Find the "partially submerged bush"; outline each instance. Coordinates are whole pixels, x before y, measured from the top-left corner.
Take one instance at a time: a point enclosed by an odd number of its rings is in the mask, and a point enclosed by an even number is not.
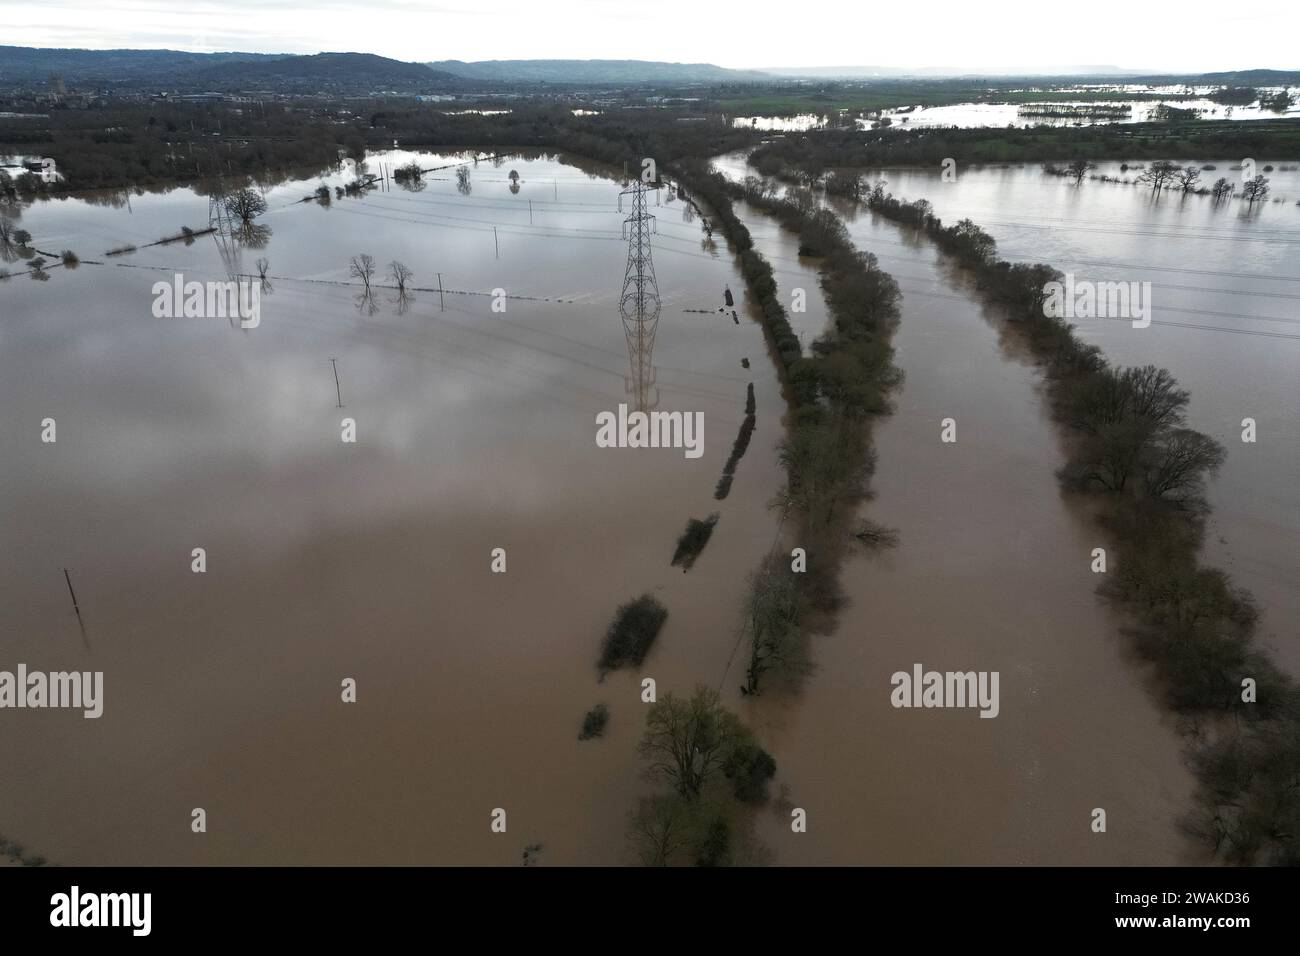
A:
[[[723,473],[715,487],[714,496],[716,500],[723,500],[728,496],[738,462],[746,452],[756,425],[756,407],[753,384],[749,383],[747,389],[746,416],[742,423],[732,449],[723,469]]]
[[[607,706],[603,703],[599,703],[585,714],[578,740],[585,740],[601,736],[608,721],[609,715]]]
[[[423,171],[418,162],[412,161],[412,162],[396,168],[393,173],[394,180],[400,183],[407,182],[418,182],[422,179]]]
[[[651,595],[646,594],[620,607],[604,639],[599,665],[602,671],[612,670],[626,665],[639,665],[644,659],[667,617],[667,609]]]
[[[724,774],[732,783],[735,797],[743,803],[755,804],[765,802],[767,798],[767,783],[776,773],[776,763],[774,758],[752,739],[736,744],[728,755],[723,765]]]
[[[671,566],[682,566],[684,571],[691,569],[698,556],[707,544],[720,517],[719,513],[713,512],[704,520],[689,518],[686,529],[679,539],[671,562]]]

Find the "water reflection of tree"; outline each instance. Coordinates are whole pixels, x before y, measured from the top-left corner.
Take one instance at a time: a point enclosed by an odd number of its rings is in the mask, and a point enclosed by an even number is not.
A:
[[[399,289],[397,294],[392,301],[395,307],[394,310],[397,315],[401,316],[406,314],[409,309],[411,304],[415,301],[415,296],[405,289]]]
[[[124,208],[129,206],[132,193],[137,196],[143,195],[145,191],[138,189],[134,190],[128,189],[112,189],[114,190],[93,191],[79,197],[89,205],[113,208]]]
[[[466,166],[457,167],[456,177],[457,181],[457,189],[462,195],[469,196],[472,190],[470,167]]]
[[[354,300],[357,310],[362,313],[369,316],[377,314],[379,307],[372,289],[366,288],[356,296]]]
[[[252,249],[262,249],[267,245],[272,235],[272,231],[270,227],[262,224],[250,222],[245,222],[240,224],[231,237],[242,247]]]
[[[397,288],[397,297],[393,300],[396,307],[396,314],[401,315],[405,314],[414,298],[409,291],[409,285],[414,276],[413,271],[403,263],[397,260],[392,260],[389,265],[389,278]]]

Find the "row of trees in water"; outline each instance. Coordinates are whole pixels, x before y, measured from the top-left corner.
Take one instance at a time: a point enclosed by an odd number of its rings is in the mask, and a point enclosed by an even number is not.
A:
[[[828,129],[808,134],[789,134],[762,144],[751,154],[751,163],[765,175],[819,179],[828,169],[898,165],[938,165],[951,156],[963,165],[984,163],[1067,162],[1082,158],[1089,160],[1158,160],[1187,155],[1259,157],[1300,155],[1300,124],[1280,120],[1248,122],[1195,120],[1181,123],[1103,124],[1080,128],[1036,127],[1021,129],[894,128],[869,131]]]
[[[1183,194],[1210,195],[1217,202],[1236,194],[1237,184],[1225,177],[1220,177],[1211,185],[1205,186],[1201,173],[1214,170],[1214,166],[1183,165],[1169,160],[1158,160],[1145,167],[1132,179],[1090,174],[1098,165],[1086,159],[1076,159],[1063,166],[1046,162],[1042,167],[1045,174],[1074,179],[1077,186],[1086,177],[1107,182],[1131,183],[1150,186],[1152,192],[1159,193],[1168,190]],[[1269,179],[1261,173],[1242,181],[1240,197],[1252,205],[1265,201],[1270,191]],[[1268,165],[1264,171],[1271,171],[1273,167]]]
[[[744,690],[753,695],[775,676],[795,680],[810,668],[809,635],[825,628],[842,601],[837,572],[846,547],[856,538],[848,523],[857,505],[866,497],[875,462],[869,427],[874,417],[889,412],[889,393],[902,381],[889,343],[898,321],[901,295],[894,279],[880,269],[874,256],[857,251],[838,216],[819,205],[811,193],[799,189],[780,199],[756,177],[735,185],[700,163],[687,166],[686,180],[717,217],[738,256],[748,288],[757,301],[769,342],[779,359],[793,412],[788,432],[778,451],[787,479],[776,500],[785,513],[797,515],[803,566],[795,569],[789,557],[772,555],[751,576],[744,606],[749,653]],[[815,341],[806,356],[792,329],[768,262],[755,248],[748,230],[733,211],[734,200],[743,200],[799,235],[800,254],[822,258],[821,287],[833,319],[831,331]],[[867,544],[889,543],[890,534],[856,536]]]
[[[1188,396],[1167,370],[1153,366],[1122,368],[1111,366],[1097,347],[1081,342],[1071,325],[1046,308],[1047,283],[1061,281],[1062,274],[1048,265],[1012,264],[998,258],[994,238],[969,220],[945,226],[925,200],[903,202],[877,184],[868,194],[868,206],[888,218],[918,228],[973,273],[983,296],[1002,307],[1046,370],[1053,413],[1076,439],[1059,477],[1068,488],[1102,494],[1104,524],[1118,546],[1118,560],[1100,591],[1135,616],[1135,646],[1155,666],[1167,705],[1187,718],[1199,783],[1196,806],[1184,821],[1186,829],[1230,862],[1300,864],[1300,792],[1295,783],[1300,760],[1300,690],[1253,641],[1259,613],[1250,595],[1220,569],[1202,566],[1198,559],[1208,509],[1203,496],[1205,477],[1215,472],[1226,456],[1219,442],[1185,425]]]

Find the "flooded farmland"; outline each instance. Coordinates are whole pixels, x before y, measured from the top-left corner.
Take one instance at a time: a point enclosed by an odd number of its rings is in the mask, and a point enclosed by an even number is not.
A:
[[[904,864],[1175,864],[1198,860],[1176,828],[1193,786],[1181,758],[1182,740],[1144,683],[1143,670],[1128,654],[1119,619],[1098,601],[1087,555],[1099,542],[1089,515],[1060,495],[1054,473],[1063,459],[1059,440],[1040,393],[1040,375],[964,282],[941,262],[932,246],[869,214],[840,204],[854,242],[904,283],[902,319],[893,341],[906,378],[892,415],[875,425],[875,500],[861,510],[901,534],[899,547],[846,562],[841,577],[850,602],[833,634],[813,639],[816,668],[804,693],[777,707],[765,701],[750,711],[771,750],[784,756],[781,781],[828,833],[816,840],[790,839],[774,817],[765,833],[788,862]],[[1000,670],[1003,704],[997,720],[982,721],[971,711],[918,712],[889,705],[889,676],[918,662],[938,670]],[[815,261],[797,259],[791,237],[749,211],[744,215],[759,247],[776,267],[778,282],[792,288],[815,280]],[[1112,829],[1105,836],[1089,832],[1089,812],[1107,807]],[[729,176],[744,176],[743,156],[727,155],[714,163]],[[941,422],[951,415],[957,421],[958,441],[941,442]]]
[[[271,277],[256,329],[214,319],[153,317],[153,283],[226,277],[226,265],[212,236],[145,249],[148,242],[208,223],[208,199],[187,191],[32,204],[20,220],[39,249],[76,249],[83,264],[0,284],[0,371],[4,549],[0,586],[7,659],[42,668],[104,671],[104,716],[94,721],[70,711],[19,711],[0,740],[0,763],[26,770],[0,778],[0,831],[53,861],[72,864],[253,863],[518,863],[525,845],[542,844],[542,863],[627,863],[623,819],[644,789],[634,745],[642,730],[641,671],[597,681],[598,642],[619,604],[650,591],[670,610],[668,622],[643,670],[666,692],[721,680],[731,656],[744,577],[770,546],[777,522],[767,503],[781,479],[774,452],[785,405],[757,323],[721,312],[724,288],[744,289],[725,248],[709,242],[677,200],[658,207],[654,252],[663,304],[644,394],[655,408],[704,413],[703,456],[688,460],[679,449],[598,449],[595,415],[635,400],[637,388],[617,304],[626,260],[617,176],[562,157],[524,156],[431,175],[422,191],[386,190],[324,204],[300,201],[318,186],[317,178],[267,189],[266,232],[238,252],[245,273],[264,257]],[[409,265],[416,290],[404,305],[390,287],[363,299],[348,263],[360,253]],[[711,494],[741,420],[749,381],[756,388],[757,430],[725,502]],[[668,566],[685,521],[717,510],[722,517],[710,544],[690,574]],[[582,713],[603,700],[612,714],[604,740],[578,743]],[[82,637],[61,568],[68,568],[86,630]],[[371,156],[371,170],[407,162],[409,153]],[[493,809],[508,810],[508,835],[488,831]],[[191,809],[207,810],[208,833],[191,833]],[[340,703],[341,680],[355,679],[357,703]],[[421,155],[426,168],[465,161],[466,157]],[[507,572],[491,573],[493,548],[506,549]],[[57,442],[42,443],[42,420],[57,421]],[[206,549],[206,573],[192,572],[193,548]],[[342,418],[355,420],[356,442],[341,442]],[[494,288],[507,291],[505,312],[493,310]]]
[[[1079,333],[1117,364],[1166,366],[1190,394],[1188,423],[1225,444],[1228,458],[1207,492],[1213,509],[1204,547],[1207,562],[1225,568],[1257,597],[1263,615],[1259,636],[1291,673],[1300,675],[1300,561],[1300,331],[1295,306],[1300,297],[1300,172],[1285,162],[1266,170],[1267,158],[1258,157],[1256,168],[1271,180],[1269,200],[1251,207],[1239,198],[1216,204],[1209,196],[1154,195],[1143,186],[1085,180],[1081,186],[1042,173],[1037,165],[961,169],[955,182],[944,182],[938,170],[900,169],[873,171],[900,198],[928,198],[945,222],[969,217],[996,237],[1001,255],[1014,261],[1046,262],[1083,280],[1151,282],[1152,323],[1145,329],[1124,321],[1078,320]],[[1203,178],[1240,177],[1240,159],[1208,158],[1181,161],[1209,168]],[[1095,174],[1135,178],[1142,170],[1103,162]],[[908,267],[901,265],[896,273],[905,292],[926,290]],[[1257,420],[1257,442],[1242,442],[1242,419]]]
[[[722,239],[709,239],[682,201],[661,197],[652,241],[662,306],[652,354],[646,363],[631,352],[618,309],[626,258],[618,172],[567,156],[512,155],[455,167],[467,157],[398,152],[371,155],[367,170],[391,170],[414,158],[433,171],[420,187],[303,203],[319,185],[340,186],[350,173],[268,187],[263,230],[226,250],[213,237],[149,246],[208,220],[208,199],[189,190],[57,201],[27,207],[21,220],[40,250],[76,249],[83,264],[1,284],[2,510],[9,541],[0,567],[0,606],[14,658],[46,669],[103,669],[105,713],[83,724],[80,713],[24,713],[29,732],[0,739],[0,760],[32,769],[0,782],[0,828],[59,863],[518,863],[527,846],[549,865],[632,863],[623,837],[627,815],[648,785],[640,778],[641,678],[654,677],[661,692],[718,686],[777,758],[779,799],[758,813],[755,831],[776,864],[1152,864],[1202,862],[1178,832],[1192,787],[1179,736],[1127,649],[1122,624],[1095,596],[1088,555],[1100,542],[1090,514],[1060,493],[1054,474],[1064,456],[1041,394],[1041,375],[933,248],[901,229],[843,203],[835,209],[904,290],[896,360],[907,376],[893,415],[876,425],[875,499],[862,512],[900,531],[898,548],[848,560],[841,581],[850,600],[833,633],[812,639],[815,669],[801,693],[742,698],[735,658],[745,578],[779,530],[770,502],[784,479],[775,451],[786,410],[742,277]],[[258,326],[152,315],[153,284],[267,270]],[[890,675],[916,663],[941,670],[1000,671],[1002,711],[996,721],[969,710],[896,710],[890,705]],[[703,413],[704,454],[597,447],[594,416],[622,403]],[[798,257],[798,239],[743,202],[737,212],[770,262],[783,298],[801,287],[808,311],[790,315],[805,351],[827,323],[815,261]],[[670,610],[665,630],[643,667],[598,680],[598,641],[620,603],[648,591]],[[885,173],[898,194],[927,196],[944,216],[970,215],[1003,239],[991,207],[1009,187],[993,172],[959,185],[987,198],[950,210],[924,173]],[[712,498],[722,463],[744,415],[746,384],[757,396],[757,429],[729,497]],[[668,566],[674,540],[688,520],[720,511],[718,530],[689,574]],[[1290,609],[1243,561],[1229,569],[1260,597],[1273,640]],[[1212,547],[1231,552],[1234,522],[1246,521],[1221,502],[1237,449],[1214,488]],[[1288,369],[1274,344],[1256,386],[1277,409]],[[1058,247],[1026,229],[1023,246],[1003,240],[1004,255],[1050,256],[1075,247],[1046,229]],[[1196,420],[1202,388],[1172,357],[1125,358],[1115,340],[1096,339],[1115,361],[1160,361],[1191,389]],[[1249,555],[1279,587],[1295,565],[1266,543]],[[582,712],[603,701],[612,711],[603,739],[579,742]],[[349,269],[360,253],[380,264],[370,296]],[[383,278],[397,259],[415,271],[409,299]],[[1284,231],[1291,208],[1269,208],[1256,221]],[[1286,450],[1270,450],[1260,467],[1285,475]],[[737,153],[714,162],[731,177],[748,173]],[[509,812],[508,837],[486,824],[495,807]],[[1089,830],[1094,807],[1111,815],[1107,835]],[[1286,520],[1272,514],[1273,548],[1285,547]],[[808,832],[792,833],[791,806],[808,811]],[[208,812],[208,834],[190,831],[193,807]],[[1140,203],[1132,187],[1083,185]],[[960,440],[939,440],[943,418],[955,417]],[[339,681],[353,679],[358,703],[343,705]],[[1194,333],[1200,340],[1254,341],[1249,335]],[[42,421],[54,419],[58,441],[41,442]],[[723,288],[737,296],[737,319],[723,309]],[[508,568],[493,573],[493,549],[506,549]],[[203,548],[207,569],[192,573],[192,549]],[[340,423],[351,418],[357,441],[340,441]]]

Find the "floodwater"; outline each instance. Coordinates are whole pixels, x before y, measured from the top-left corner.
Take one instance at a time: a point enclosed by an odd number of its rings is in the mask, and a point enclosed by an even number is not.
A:
[[[833,634],[813,639],[817,669],[800,695],[741,700],[735,650],[744,579],[774,543],[783,398],[727,247],[706,241],[679,201],[655,207],[654,261],[663,302],[648,381],[636,382],[617,305],[627,256],[616,181],[601,166],[534,154],[472,165],[468,192],[444,169],[416,193],[395,188],[321,205],[301,202],[317,179],[270,188],[262,247],[240,250],[236,272],[265,256],[273,285],[254,330],[211,319],[154,319],[153,282],[227,275],[214,238],[146,248],[146,243],[207,222],[207,199],[189,192],[35,204],[20,219],[40,250],[75,249],[83,265],[0,283],[0,531],[0,668],[103,670],[104,717],[90,721],[71,711],[0,711],[0,832],[60,864],[410,863],[519,864],[525,846],[540,843],[542,864],[629,863],[623,825],[639,794],[640,678],[655,677],[660,694],[709,683],[750,720],[778,761],[777,801],[759,814],[758,834],[777,863],[1198,863],[1175,827],[1191,793],[1176,731],[1157,705],[1087,567],[1098,538],[1089,517],[1056,489],[1062,452],[1031,365],[928,244],[867,213],[842,208],[853,234],[905,287],[897,360],[908,376],[894,415],[876,425],[876,498],[863,513],[901,532],[898,548],[848,560],[841,578],[851,601]],[[595,447],[595,415],[641,395],[660,409],[704,412],[704,454]],[[1000,715],[891,708],[890,674],[924,668],[1000,672]],[[648,590],[669,607],[668,623],[643,668],[596,680],[597,647],[617,604]],[[795,237],[745,206],[738,207],[786,294],[804,287],[809,311],[791,317],[807,344],[826,323],[814,261],[798,259]],[[418,289],[404,309],[391,288],[363,299],[348,264],[360,252],[411,266]],[[759,425],[726,502],[711,493],[741,420],[748,381],[755,384]],[[667,565],[686,518],[722,512],[712,540],[689,575]],[[578,743],[581,716],[600,700],[612,710],[605,738]],[[69,568],[86,629],[80,632],[61,568]],[[738,322],[719,310],[725,285],[738,295]],[[372,156],[371,168],[402,166],[411,153]],[[808,832],[790,832],[790,807],[808,810]],[[942,418],[957,418],[958,442],[940,442]],[[508,572],[490,573],[492,548],[507,549]],[[340,442],[341,418],[356,419],[357,443]],[[42,419],[56,418],[58,442],[41,443]],[[357,703],[340,701],[340,681],[357,680]],[[207,834],[190,832],[195,807],[207,810]],[[1093,808],[1107,810],[1107,833],[1090,831]],[[493,809],[507,810],[507,833],[489,830]],[[195,547],[207,549],[207,573],[190,571]],[[494,288],[516,297],[494,313]],[[465,158],[422,155],[426,168]]]
[[[932,107],[918,107],[909,111],[888,110],[880,114],[894,123],[923,128],[936,127],[956,127],[960,128],[1058,126],[1144,123],[1159,120],[1155,112],[1161,104],[1181,110],[1195,110],[1202,119],[1240,121],[1281,118],[1300,113],[1300,107],[1293,107],[1285,113],[1262,109],[1258,104],[1243,106],[1222,105],[1208,99],[1166,100],[1099,100],[1086,102],[1055,99],[1048,93],[1033,103],[966,103]],[[1126,115],[1105,117],[1083,115],[1088,107],[1105,107],[1128,111]],[[1052,116],[1033,115],[1035,111],[1064,112],[1080,111],[1078,115]],[[869,126],[871,121],[859,121],[859,125]]]
[[[1195,110],[1202,119],[1243,121],[1281,118],[1300,115],[1300,88],[1288,91],[1299,101],[1284,112],[1263,109],[1258,103],[1247,105],[1224,105],[1203,97],[1187,99],[1126,99],[1081,101],[1053,98],[1052,91],[1044,91],[1041,99],[1032,102],[967,102],[928,107],[919,105],[885,110],[865,116],[855,116],[852,121],[860,128],[869,128],[881,118],[888,118],[893,125],[924,128],[991,128],[1145,123],[1159,120],[1154,111],[1163,104],[1177,109]],[[777,132],[800,132],[834,125],[847,125],[851,112],[844,111],[831,114],[808,113],[788,116],[747,116],[733,118],[733,125]],[[1101,107],[1128,112],[1109,116],[1087,116],[1088,107]],[[1043,111],[1078,115],[1033,115]]]
[[[1100,542],[1089,515],[1059,493],[1054,473],[1064,455],[1040,391],[1040,374],[929,245],[876,217],[840,205],[857,247],[879,254],[883,269],[906,278],[896,360],[907,376],[893,415],[875,425],[875,498],[861,513],[900,531],[899,547],[847,560],[840,578],[850,602],[833,634],[813,639],[814,673],[798,696],[764,698],[747,709],[779,763],[783,798],[759,830],[783,863],[888,864],[1174,864],[1200,861],[1176,829],[1179,815],[1188,809],[1192,782],[1182,762],[1182,739],[1147,687],[1144,667],[1128,655],[1119,619],[1095,597],[1089,554]],[[890,705],[891,675],[919,664],[937,671],[998,671],[1001,713],[986,720],[973,710],[898,710]],[[808,281],[809,262],[797,260],[794,236],[743,210],[758,245],[772,260],[784,293]],[[808,833],[790,833],[790,807],[808,811]],[[732,177],[746,172],[731,154],[715,163]],[[941,422],[956,419],[957,442],[941,442]],[[1108,813],[1104,835],[1089,829],[1096,807]]]
[[[145,243],[208,223],[208,200],[189,191],[31,205],[19,220],[41,250],[75,249],[83,265],[0,283],[0,534],[0,669],[103,671],[104,716],[92,721],[73,711],[0,710],[0,832],[59,864],[519,864],[525,846],[541,843],[541,864],[625,863],[624,818],[645,791],[635,747],[643,725],[640,678],[655,677],[659,694],[723,680],[734,645],[744,579],[771,545],[777,522],[768,504],[782,477],[774,456],[785,404],[759,328],[739,301],[738,322],[720,311],[724,286],[744,290],[727,248],[707,243],[678,200],[655,207],[654,261],[663,302],[648,380],[637,387],[618,306],[627,255],[617,203],[621,185],[601,168],[558,157],[526,156],[472,166],[468,195],[444,169],[419,192],[375,190],[363,198],[303,203],[317,179],[270,188],[262,248],[241,249],[237,272],[266,257],[274,289],[261,297],[260,325],[240,330],[224,319],[153,317],[154,282],[227,277],[215,238],[147,248]],[[653,408],[704,413],[704,456],[688,460],[681,449],[598,449],[595,416],[642,395]],[[598,644],[618,605],[648,590],[666,604],[670,618],[643,668],[597,679]],[[420,289],[402,312],[392,288],[362,300],[348,261],[368,252],[383,277],[390,259],[408,264]],[[754,382],[758,427],[726,501],[711,497]],[[718,510],[722,520],[692,572],[668,566],[686,519]],[[612,713],[604,739],[578,743],[582,714],[602,700]],[[86,631],[81,634],[61,568],[69,568]],[[401,166],[411,153],[372,156],[371,168]],[[506,549],[507,573],[491,573],[492,549]],[[490,832],[493,809],[507,810],[507,833]],[[206,548],[206,573],[192,573],[192,549]],[[356,443],[341,442],[342,418],[355,419]],[[41,443],[44,418],[56,419],[57,442]],[[191,832],[193,809],[206,810],[207,833]],[[356,680],[356,703],[341,701],[343,679]],[[511,294],[505,313],[492,310],[496,288]],[[425,168],[466,159],[423,154]],[[138,252],[108,259],[104,252],[130,243]]]
[[[1227,448],[1227,461],[1207,491],[1213,510],[1203,551],[1206,561],[1224,568],[1255,595],[1263,612],[1259,636],[1291,673],[1300,675],[1300,508],[1300,344],[1300,172],[1294,164],[1256,156],[1256,170],[1270,179],[1271,196],[1253,207],[1238,199],[1217,204],[1209,196],[1154,195],[1145,187],[1087,180],[1080,186],[1042,173],[1039,166],[958,168],[956,182],[944,182],[939,170],[912,168],[874,171],[896,195],[908,199],[927,198],[946,223],[968,216],[998,239],[1000,255],[1015,261],[1045,261],[1081,280],[1150,282],[1151,326],[1137,329],[1127,320],[1077,319],[1078,332],[1119,365],[1157,364],[1168,368],[1192,397],[1186,413],[1191,426],[1215,437]],[[1208,183],[1221,176],[1238,181],[1241,159],[1180,159],[1180,163],[1217,167],[1201,173]],[[927,289],[925,273],[902,265],[896,274],[905,291]],[[1105,162],[1096,174],[1124,178],[1140,174]],[[1243,419],[1256,420],[1257,441],[1242,442]]]

